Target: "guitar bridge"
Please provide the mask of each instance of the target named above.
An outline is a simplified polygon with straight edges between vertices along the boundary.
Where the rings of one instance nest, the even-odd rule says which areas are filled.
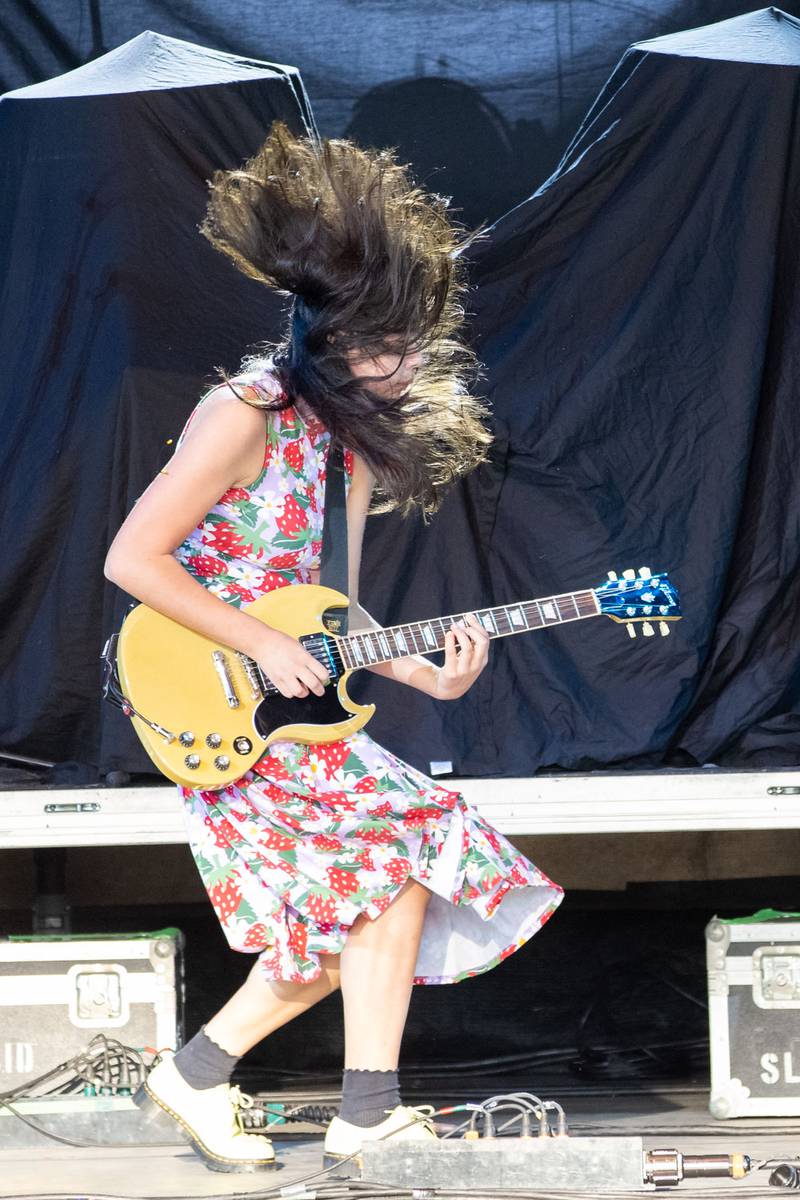
[[[215,670],[222,685],[223,690],[229,708],[236,708],[240,706],[240,701],[235,689],[228,665],[226,657],[221,651],[216,650],[212,652],[212,658]]]

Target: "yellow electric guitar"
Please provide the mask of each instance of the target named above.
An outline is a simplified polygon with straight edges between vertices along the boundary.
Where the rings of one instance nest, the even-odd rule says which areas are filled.
[[[295,585],[269,592],[245,608],[247,613],[296,638],[328,669],[331,679],[322,698],[311,693],[304,699],[285,699],[253,659],[229,647],[217,644],[142,604],[135,606],[104,648],[104,695],[128,714],[152,762],[173,782],[195,788],[219,788],[244,775],[276,740],[294,740],[310,744],[337,741],[362,728],[374,713],[374,705],[356,705],[347,694],[347,679],[355,669],[416,653],[430,653],[444,648],[446,632],[463,614],[338,635],[348,598],[334,589],[313,585]],[[646,568],[609,574],[609,580],[596,588],[478,610],[474,613],[492,638],[603,615],[627,625],[630,636],[635,636],[634,622],[640,622],[644,636],[669,633],[668,623],[681,617],[677,593],[664,574],[654,575]]]

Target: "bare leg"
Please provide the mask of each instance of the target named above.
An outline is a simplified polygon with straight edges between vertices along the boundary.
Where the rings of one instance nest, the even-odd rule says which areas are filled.
[[[311,1007],[340,986],[339,954],[320,954],[322,969],[319,977],[308,983],[295,983],[267,980],[261,973],[257,961],[245,982],[205,1026],[207,1036],[232,1055],[241,1056],[270,1033]]]
[[[409,1007],[414,972],[426,909],[432,893],[416,880],[409,879],[386,910],[372,921],[363,913],[355,921],[340,956],[341,978],[345,1026],[345,1069],[380,1070],[396,1070],[398,1065],[400,1045]]]

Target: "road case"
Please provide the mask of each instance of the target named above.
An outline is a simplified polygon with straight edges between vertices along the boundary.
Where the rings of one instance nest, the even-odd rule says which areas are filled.
[[[153,933],[16,937],[0,942],[0,1094],[38,1077],[86,1049],[99,1033],[138,1050],[176,1049],[182,1043],[184,991],[183,934],[175,928]]]
[[[711,1073],[710,1112],[719,1119],[747,1116],[800,1115],[800,913],[779,913],[768,908],[746,918],[727,920],[716,917],[706,926]]]

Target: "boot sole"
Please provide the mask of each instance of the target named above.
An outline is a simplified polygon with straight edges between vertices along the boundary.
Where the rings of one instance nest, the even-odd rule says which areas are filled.
[[[363,1170],[363,1159],[360,1153],[353,1156],[343,1156],[323,1152],[323,1169],[330,1169],[331,1177],[346,1178],[360,1177]]]
[[[273,1169],[278,1166],[276,1158],[251,1160],[226,1158],[211,1151],[179,1114],[173,1110],[150,1090],[145,1081],[132,1096],[133,1102],[146,1114],[147,1110],[153,1106],[168,1114],[179,1126],[185,1135],[193,1151],[209,1169],[223,1173],[252,1172]]]

